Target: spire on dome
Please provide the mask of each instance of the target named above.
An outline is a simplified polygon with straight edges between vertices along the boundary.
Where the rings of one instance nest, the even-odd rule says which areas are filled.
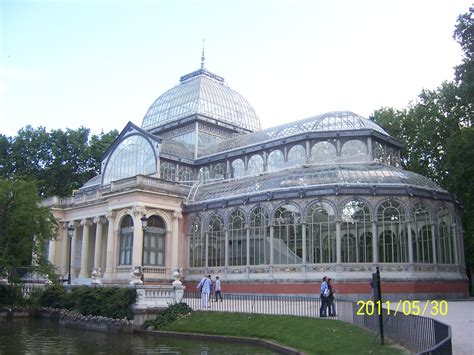
[[[205,39],[203,38],[202,54],[201,59],[201,69],[204,69],[205,63],[205,56],[204,45]]]

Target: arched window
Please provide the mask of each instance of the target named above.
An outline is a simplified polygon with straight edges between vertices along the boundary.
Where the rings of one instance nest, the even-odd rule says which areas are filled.
[[[248,175],[254,175],[262,173],[264,169],[263,168],[263,164],[264,164],[263,160],[261,156],[257,154],[258,155],[253,155],[248,161],[248,167],[247,172],[248,170]]]
[[[206,246],[205,237],[202,228],[202,221],[199,216],[195,216],[191,221],[190,227],[189,244],[189,263],[190,267],[205,267],[206,263],[205,246]]]
[[[274,216],[275,222],[273,244],[273,258],[274,264],[298,264],[302,263],[302,229],[299,210],[293,205],[287,204],[278,208]]]
[[[319,142],[314,144],[311,150],[311,161],[315,163],[335,163],[337,158],[337,154],[335,145],[327,141]]]
[[[133,237],[133,218],[129,215],[123,216],[120,226],[120,236],[119,259],[119,265],[132,265]]]
[[[377,220],[379,235],[379,261],[389,263],[408,262],[408,247],[407,234],[406,215],[402,206],[397,202],[393,200],[390,200],[383,203],[378,209]]]
[[[162,162],[160,168],[160,175],[161,179],[171,181],[175,181],[176,179],[176,166],[174,163],[166,162]]]
[[[367,160],[367,147],[362,141],[358,140],[349,140],[342,146],[341,151],[341,155],[340,160],[344,162],[359,162]]]
[[[301,145],[294,145],[288,152],[288,159],[287,166],[292,166],[301,165],[306,163],[306,152],[305,148]]]
[[[221,266],[225,266],[225,244],[224,223],[222,217],[216,214],[211,217],[208,228],[209,231],[208,236],[208,266],[212,267]]]
[[[247,247],[247,243],[245,223],[245,216],[241,211],[237,210],[230,215],[229,224],[228,251],[228,265],[231,266],[246,265],[247,261],[246,253]]]
[[[148,220],[147,228],[146,228],[144,236],[145,237],[144,244],[143,255],[144,265],[159,266],[165,266],[165,251],[166,229],[166,225],[164,221],[161,217],[153,215]]]
[[[224,163],[219,163],[215,165],[213,171],[213,179],[218,180],[224,179],[225,177],[226,168]]]
[[[433,238],[431,230],[431,222],[430,215],[427,208],[422,203],[417,203],[414,207],[413,211],[412,234],[413,252],[414,262],[421,263],[433,263]]]
[[[241,159],[237,159],[232,162],[232,176],[235,178],[241,177],[245,176],[245,168],[244,161]]]
[[[148,175],[157,173],[157,170],[155,154],[153,148],[147,139],[139,135],[131,135],[118,144],[118,145],[112,153],[107,163],[107,165],[103,174],[103,183],[108,184],[112,181],[134,176],[139,174]]]
[[[267,171],[269,172],[276,171],[280,169],[284,168],[285,164],[283,153],[279,150],[274,150],[268,155],[267,162]]]
[[[448,209],[444,206],[440,206],[437,211],[437,222],[438,242],[437,246],[438,248],[438,263],[445,264],[450,264],[454,263],[453,248],[453,237],[451,231],[452,220],[451,215]]]
[[[342,262],[372,262],[372,241],[367,238],[370,232],[371,236],[370,210],[367,204],[362,201],[353,200],[346,203],[343,208],[341,217],[342,221],[341,227],[342,241],[342,248],[341,252]]]
[[[210,172],[208,167],[201,167],[198,172],[198,181],[202,183],[208,181],[210,178]]]
[[[263,208],[259,207],[251,211],[250,220],[250,265],[268,265],[270,262],[270,257],[269,253],[270,249],[270,229],[268,216]]]
[[[193,176],[193,169],[187,166],[182,166],[182,164],[179,168],[178,175],[178,180],[183,183],[192,185],[194,179]]]
[[[384,146],[380,143],[376,141],[374,141],[373,146],[373,158],[375,162],[385,163],[385,153]]]
[[[329,204],[322,202],[311,205],[307,217],[308,225],[306,236],[306,261],[309,263],[332,263],[336,261],[336,245],[334,213],[333,209]]]
[[[398,153],[394,148],[390,147],[388,147],[387,150],[387,163],[393,166],[398,167],[400,164]]]

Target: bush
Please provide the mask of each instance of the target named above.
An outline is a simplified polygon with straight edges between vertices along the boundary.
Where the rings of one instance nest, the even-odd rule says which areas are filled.
[[[42,307],[60,308],[64,308],[64,305],[66,297],[66,293],[63,287],[59,286],[47,286],[42,292],[39,297],[39,305]]]
[[[144,329],[151,327],[156,330],[162,328],[170,323],[189,314],[194,311],[184,302],[180,302],[170,306],[166,309],[157,313],[157,315],[155,319],[145,321],[143,325]]]
[[[16,285],[0,285],[0,306],[23,306],[25,302],[22,292],[20,287]]]

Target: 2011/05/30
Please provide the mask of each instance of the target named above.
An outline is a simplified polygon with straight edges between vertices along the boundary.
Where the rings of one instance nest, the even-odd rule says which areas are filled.
[[[448,304],[446,300],[437,301],[435,300],[426,300],[424,306],[421,305],[421,301],[415,300],[399,300],[398,302],[384,301],[377,301],[375,302],[371,300],[365,301],[360,299],[357,303],[358,308],[356,315],[362,316],[366,315],[371,316],[375,314],[378,315],[382,314],[382,309],[386,308],[386,314],[391,316],[392,312],[395,317],[398,313],[402,313],[405,315],[422,315],[420,316],[428,315],[435,316],[439,315],[444,316],[448,314]],[[393,311],[391,307],[395,307],[395,311]],[[383,308],[384,303],[386,307]]]

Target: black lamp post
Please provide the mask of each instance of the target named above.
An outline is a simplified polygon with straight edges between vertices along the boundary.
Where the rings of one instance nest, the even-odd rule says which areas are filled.
[[[144,281],[144,259],[145,249],[144,251],[145,245],[145,231],[147,227],[148,219],[146,216],[147,215],[143,215],[140,220],[141,220],[142,228],[143,232],[143,236],[142,255],[142,272],[141,279],[143,283]]]
[[[71,268],[72,250],[72,240],[74,232],[74,227],[71,225],[69,225],[68,228],[69,247],[69,251],[68,270],[68,285],[72,284],[71,283]]]

